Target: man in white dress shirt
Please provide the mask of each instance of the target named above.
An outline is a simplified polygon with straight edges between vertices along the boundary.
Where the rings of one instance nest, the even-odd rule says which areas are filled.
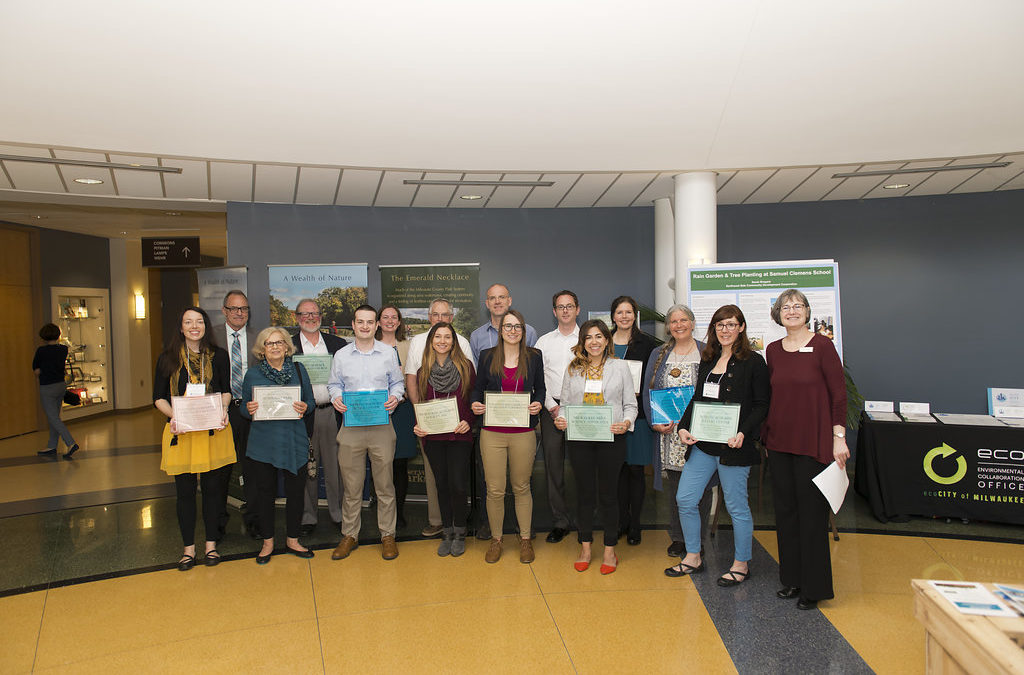
[[[579,329],[576,321],[580,311],[577,295],[569,290],[561,290],[553,296],[553,312],[558,324],[556,329],[540,337],[535,345],[543,354],[546,394],[545,407],[548,412],[540,414],[543,451],[549,503],[553,517],[553,528],[546,538],[547,543],[556,543],[561,541],[572,527],[565,499],[564,467],[565,461],[565,432],[554,427],[554,419],[559,415],[559,400],[563,377],[573,356],[572,349],[578,343]]]

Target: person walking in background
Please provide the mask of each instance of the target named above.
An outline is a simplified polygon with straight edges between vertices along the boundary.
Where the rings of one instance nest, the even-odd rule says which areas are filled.
[[[39,331],[40,338],[44,341],[44,345],[36,349],[32,364],[33,371],[39,380],[39,392],[42,405],[49,427],[49,437],[46,449],[36,452],[40,456],[49,457],[56,456],[59,440],[63,439],[67,448],[62,457],[69,460],[80,448],[60,417],[61,408],[67,387],[65,381],[65,367],[69,350],[67,345],[58,344],[62,333],[58,326],[52,323],[46,323]]]

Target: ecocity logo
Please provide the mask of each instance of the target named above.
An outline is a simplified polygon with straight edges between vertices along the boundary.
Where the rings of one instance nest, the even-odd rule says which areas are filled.
[[[932,466],[934,460],[938,457],[947,458],[959,452],[944,442],[941,446],[933,448],[924,456],[923,465],[925,473],[933,482],[944,485],[949,485],[957,483],[964,478],[967,472],[967,464],[966,460],[963,456],[958,454],[956,458],[957,471],[951,476],[943,476],[936,473]]]

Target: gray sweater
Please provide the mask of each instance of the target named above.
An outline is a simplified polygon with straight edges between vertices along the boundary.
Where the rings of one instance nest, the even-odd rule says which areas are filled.
[[[632,425],[637,415],[637,406],[630,369],[623,361],[616,359],[609,359],[605,362],[601,389],[605,404],[612,407],[613,423],[628,421]],[[567,371],[563,378],[560,402],[561,406],[582,404],[584,394],[585,376]],[[559,417],[565,417],[560,413]]]

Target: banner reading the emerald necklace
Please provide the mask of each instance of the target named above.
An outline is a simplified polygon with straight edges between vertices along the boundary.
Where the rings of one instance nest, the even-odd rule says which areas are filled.
[[[382,296],[382,305],[390,304],[399,308],[409,337],[430,329],[429,306],[435,298],[443,298],[452,303],[454,314],[453,322],[456,332],[467,338],[479,324],[478,313],[479,303],[479,263],[402,265],[380,265]]]
[[[351,325],[355,309],[361,305],[367,303],[367,263],[352,264],[286,265],[268,265],[269,285],[270,325],[288,327],[297,325],[294,314],[298,302],[305,298],[312,298],[318,303],[321,313],[321,331],[348,337],[352,336]]]
[[[837,351],[842,359],[842,342],[838,264],[833,260],[809,260],[718,264],[693,266],[689,267],[689,304],[695,315],[696,323],[694,334],[698,339],[703,339],[712,315],[721,305],[734,304],[740,307],[746,319],[748,336],[754,349],[762,354],[769,343],[784,336],[786,331],[771,319],[770,310],[780,292],[794,287],[804,293],[811,307],[809,325],[811,330],[833,340]]]

